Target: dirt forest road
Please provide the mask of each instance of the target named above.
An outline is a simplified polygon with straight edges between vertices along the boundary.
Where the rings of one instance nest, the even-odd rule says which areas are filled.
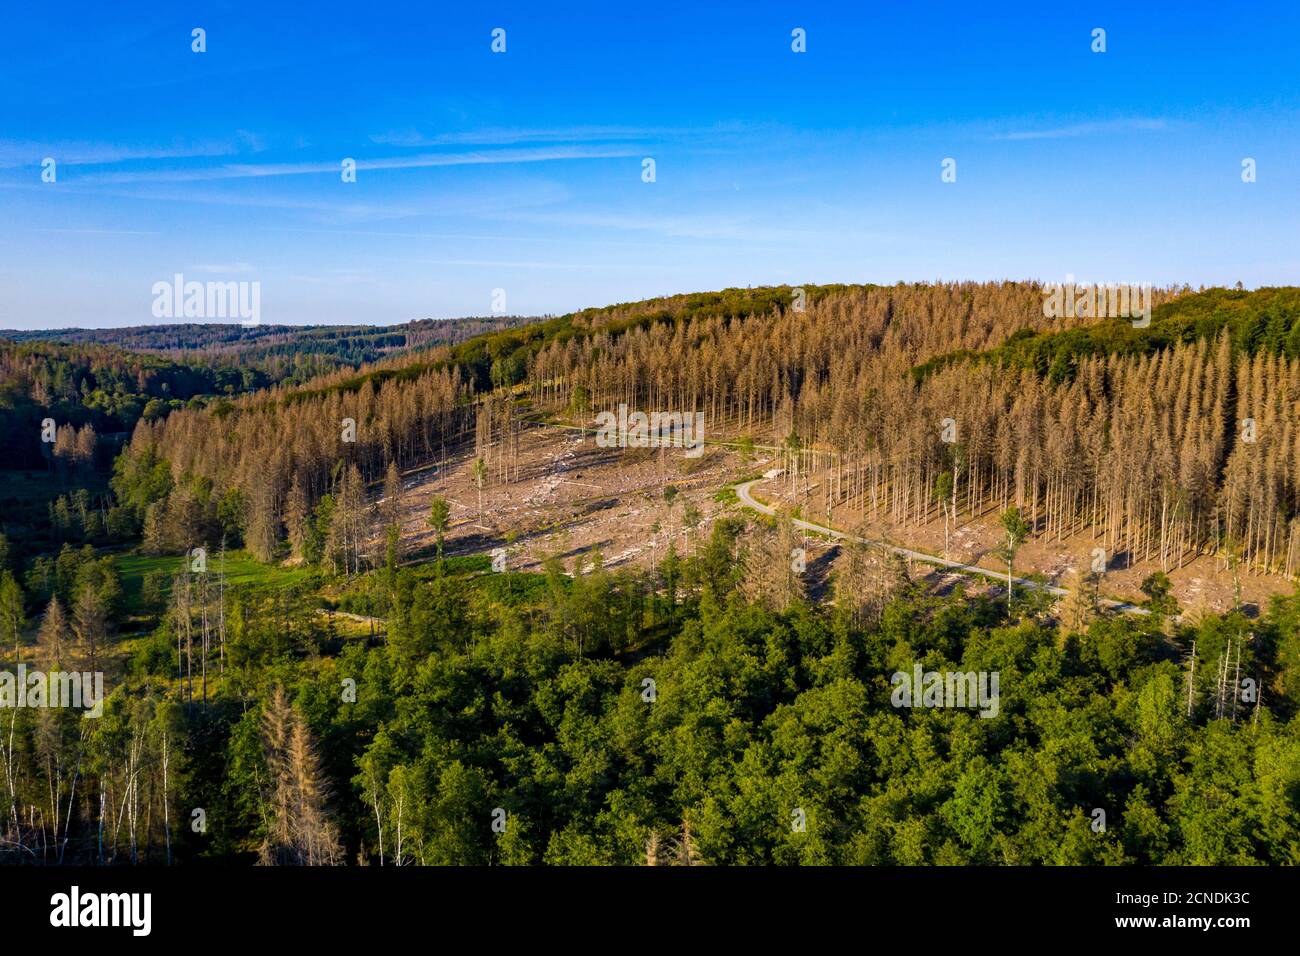
[[[959,572],[979,575],[1004,584],[1007,579],[1006,574],[977,566],[961,563],[930,554],[916,551],[884,542],[860,537],[800,519],[793,519],[794,527],[836,539],[868,544],[887,549],[906,558]],[[776,509],[755,499],[750,491],[753,485],[780,475],[780,469],[766,472],[762,477],[734,485],[738,499],[744,506],[771,517],[776,514]],[[1063,597],[1071,592],[1062,588],[1023,578],[1012,577],[1012,581],[1021,587],[1045,591],[1054,596]],[[1101,604],[1113,610],[1144,615],[1151,613],[1146,609],[1129,603],[1102,598]]]

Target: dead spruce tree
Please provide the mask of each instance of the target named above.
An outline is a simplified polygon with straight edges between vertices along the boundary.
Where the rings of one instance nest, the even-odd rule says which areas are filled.
[[[785,513],[778,513],[774,531],[757,525],[747,538],[743,562],[742,591],[750,601],[762,604],[772,610],[781,612],[806,596],[803,572],[805,561],[802,538],[795,528],[791,516]]]
[[[885,607],[898,590],[908,583],[906,563],[901,556],[883,547],[865,542],[845,541],[840,545],[840,551],[833,568],[834,599],[836,606],[849,615],[855,626],[878,623]]]
[[[282,687],[276,686],[268,697],[262,719],[263,747],[268,776],[270,814],[260,856],[261,865],[339,865],[343,853],[337,830],[327,811],[328,786],[325,780],[315,742],[302,716],[292,707]]]

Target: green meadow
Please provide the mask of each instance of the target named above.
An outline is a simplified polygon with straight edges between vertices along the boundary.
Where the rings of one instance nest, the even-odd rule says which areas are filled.
[[[315,569],[303,567],[287,567],[261,564],[243,550],[228,551],[223,558],[218,554],[209,554],[207,560],[208,572],[213,575],[224,573],[228,587],[252,587],[258,589],[280,589],[301,586],[316,580],[320,575]],[[123,588],[124,601],[128,614],[135,615],[141,612],[141,591],[146,575],[159,572],[163,577],[163,592],[169,595],[172,578],[186,569],[190,558],[183,556],[152,556],[134,553],[125,553],[115,557]]]

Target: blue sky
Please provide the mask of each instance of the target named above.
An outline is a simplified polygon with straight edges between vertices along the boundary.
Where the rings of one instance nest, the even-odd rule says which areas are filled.
[[[490,313],[493,289],[505,289],[508,312],[535,315],[677,292],[762,284],[992,278],[1210,284],[1299,284],[1300,5],[1199,3],[921,3],[672,3],[356,3],[12,4],[0,43],[0,328],[151,324],[152,284],[172,279],[260,281],[262,322],[391,322]],[[191,52],[192,28],[207,30],[207,53]],[[43,158],[57,160],[57,183],[41,182]],[[943,159],[957,160],[957,182],[940,182]],[[1240,181],[1244,157],[1257,160],[1257,182]],[[357,182],[341,182],[342,159],[357,160]],[[806,29],[807,53],[791,52],[793,28]],[[1106,53],[1091,52],[1093,28],[1106,29]],[[506,29],[506,53],[490,51],[495,27]],[[642,158],[655,158],[656,182],[642,182]]]

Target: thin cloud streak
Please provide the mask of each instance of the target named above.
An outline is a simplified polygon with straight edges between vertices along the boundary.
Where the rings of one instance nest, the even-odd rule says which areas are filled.
[[[82,228],[43,228],[36,231],[46,233],[83,235],[141,236],[161,235],[161,233],[154,231]]]
[[[728,135],[755,131],[755,125],[730,122],[722,122],[706,127],[644,127],[600,125],[534,129],[491,127],[475,130],[427,134],[414,127],[371,135],[370,140],[378,144],[411,148],[480,145],[510,145],[524,143],[585,143],[624,140],[640,141]]]
[[[640,154],[628,147],[574,147],[539,149],[513,149],[430,154],[376,159],[356,159],[356,169],[362,171],[449,167],[469,165],[491,165],[624,158]],[[182,182],[295,175],[340,174],[342,167],[340,160],[304,163],[232,164],[201,169],[111,173],[81,177],[82,182],[112,183],[149,181]]]
[[[1022,141],[1073,138],[1129,132],[1154,132],[1165,131],[1171,128],[1167,120],[1155,118],[1138,118],[1121,120],[1086,122],[1051,128],[1032,130],[1017,130],[994,135],[989,138],[996,141]]]
[[[197,158],[233,155],[239,151],[232,142],[210,142],[192,145],[123,147],[114,144],[81,142],[49,143],[11,141],[0,141],[0,168],[14,168],[24,166],[39,166],[45,157],[54,158],[59,165],[107,165],[125,162]]]
[[[383,145],[420,148],[441,146],[494,145],[510,145],[522,143],[576,143],[612,140],[635,140],[683,134],[687,130],[642,128],[619,126],[593,126],[562,129],[522,129],[488,128],[480,130],[427,135],[415,129],[391,131],[370,136],[372,142]]]

